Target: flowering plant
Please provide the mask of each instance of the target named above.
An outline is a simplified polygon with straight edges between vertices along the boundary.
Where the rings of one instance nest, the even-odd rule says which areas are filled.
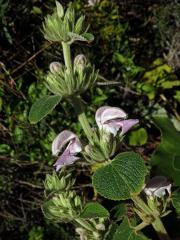
[[[92,34],[87,33],[87,29],[84,30],[84,16],[81,16],[77,19],[71,3],[65,12],[61,4],[56,1],[56,8],[53,14],[46,17],[43,25],[45,38],[50,41],[59,42],[62,46],[64,59],[64,63],[54,62],[50,63],[50,69],[45,79],[45,86],[54,94],[46,96],[34,103],[30,111],[29,117],[30,123],[35,123],[39,121],[52,111],[60,101],[66,101],[72,105],[86,137],[85,143],[74,133],[70,130],[64,130],[57,135],[52,144],[52,155],[58,157],[54,165],[56,172],[51,175],[47,175],[45,182],[45,199],[42,209],[45,216],[50,220],[56,222],[73,222],[75,229],[75,234],[79,235],[80,239],[96,240],[109,239],[111,235],[113,240],[129,238],[138,239],[147,239],[140,231],[148,225],[152,225],[160,239],[169,239],[168,234],[160,218],[170,213],[168,209],[171,199],[171,185],[166,178],[161,176],[153,178],[145,184],[145,179],[147,171],[144,161],[139,154],[132,152],[120,152],[120,146],[127,132],[139,123],[139,119],[128,119],[126,112],[119,107],[103,106],[96,110],[94,125],[91,124],[86,116],[84,104],[81,94],[94,86],[99,75],[94,66],[89,63],[84,55],[78,54],[72,63],[71,52],[71,44],[77,41],[86,41],[88,42],[93,40]],[[134,226],[128,218],[124,216],[122,223],[114,228],[110,218],[110,213],[99,201],[98,195],[110,200],[129,200],[133,202],[132,208],[141,221],[137,226]],[[76,180],[73,176],[74,169],[85,165],[88,166],[92,174],[92,186],[95,192],[94,197],[97,201],[90,201],[85,200],[83,193],[79,194],[75,191]]]

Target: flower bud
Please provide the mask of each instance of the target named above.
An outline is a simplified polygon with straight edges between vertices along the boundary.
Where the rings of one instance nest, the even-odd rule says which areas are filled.
[[[83,67],[86,65],[87,61],[87,60],[84,54],[80,54],[76,56],[74,60],[74,64],[75,66],[79,66],[79,65]]]
[[[62,64],[59,62],[52,62],[49,67],[50,71],[51,71],[51,73],[55,74],[59,72],[62,68]]]

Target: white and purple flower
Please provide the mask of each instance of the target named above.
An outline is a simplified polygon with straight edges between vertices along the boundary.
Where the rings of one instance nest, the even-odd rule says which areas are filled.
[[[163,197],[168,193],[170,196],[171,192],[171,183],[167,181],[167,178],[163,176],[157,176],[155,177],[154,177],[148,181],[144,189],[144,193],[145,192],[147,196],[154,197],[162,198]]]
[[[139,120],[137,119],[127,119],[127,114],[121,109],[117,107],[103,106],[105,107],[100,107],[96,112],[95,118],[98,126],[100,130],[104,130],[104,131],[112,133],[115,137],[120,129],[121,129],[120,135],[122,136],[123,135],[131,128],[139,122]]]
[[[64,166],[73,164],[75,161],[79,159],[80,158],[76,156],[82,149],[81,144],[77,136],[72,132],[68,130],[64,130],[59,134],[57,135],[52,144],[52,152],[53,156],[60,156],[54,165],[56,167],[56,171],[57,171],[62,167]],[[66,149],[63,151],[64,147]]]

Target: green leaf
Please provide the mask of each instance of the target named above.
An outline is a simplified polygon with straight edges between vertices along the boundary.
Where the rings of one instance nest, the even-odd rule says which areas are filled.
[[[166,114],[162,115],[157,115],[153,117],[156,125],[160,130],[161,134],[161,141],[159,145],[155,151],[154,152],[151,158],[151,164],[152,166],[156,166],[156,174],[160,175],[164,175],[172,179],[173,180],[175,185],[179,185],[180,187],[180,150],[179,146],[180,138],[180,134],[175,128],[170,120]]]
[[[114,207],[111,209],[111,214],[112,212],[113,218],[117,221],[122,220],[127,213],[127,208],[125,204],[124,203],[120,203],[118,204]]]
[[[175,208],[178,215],[180,215],[180,191],[176,191],[172,193],[172,204],[174,208]]]
[[[100,204],[96,202],[90,202],[92,203],[87,203],[82,212],[80,217],[83,218],[99,218],[104,217],[102,218],[109,217],[109,213],[107,209],[105,208]]]
[[[32,106],[30,110],[29,117],[29,121],[34,124],[35,123],[36,123],[42,119],[53,110],[60,101],[61,100],[61,96],[55,95],[51,96],[45,96],[42,98],[36,101]]]
[[[131,227],[127,218],[126,217],[117,229],[113,237],[113,240],[146,240],[149,239],[144,236],[145,235],[135,233],[134,229]]]
[[[133,131],[132,130],[130,134],[129,135],[129,145],[134,146],[141,146],[145,144],[146,144],[148,136],[147,132],[145,128],[141,128],[140,129]]]
[[[131,152],[126,152],[117,155],[109,164],[100,168],[94,173],[93,178],[93,185],[99,194],[100,194],[106,198],[114,200],[130,199],[132,194],[138,194],[142,189],[144,185],[146,170],[144,162],[142,158],[138,154]]]

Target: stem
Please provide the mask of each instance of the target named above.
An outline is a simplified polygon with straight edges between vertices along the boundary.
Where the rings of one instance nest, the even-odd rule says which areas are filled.
[[[155,221],[151,223],[154,229],[157,233],[160,240],[170,240],[170,238],[160,218],[158,217],[156,217]]]
[[[156,208],[151,204],[153,208],[154,209],[149,208],[149,206],[138,196],[134,196],[130,199],[132,199],[136,206],[140,208],[142,211],[148,215],[153,217],[154,221],[149,222],[153,227],[154,229],[157,233],[160,240],[170,240],[170,239],[166,230],[159,216],[158,217],[158,212]],[[143,224],[138,227],[140,227],[144,224],[142,223]],[[139,231],[139,228],[138,229]]]
[[[150,224],[147,222],[142,222],[134,228],[135,232],[137,232],[141,230]]]
[[[78,219],[75,219],[76,222],[81,225],[81,226],[89,231],[94,232],[95,229],[85,220],[77,218]]]
[[[63,52],[64,59],[65,63],[65,65],[69,73],[72,74],[72,62],[71,58],[70,45],[65,42],[62,42]]]
[[[78,97],[74,97],[71,102],[78,116],[78,119],[82,127],[84,132],[86,135],[86,136],[92,145],[94,142],[94,138],[95,134],[92,129],[90,125],[83,109],[83,107],[81,101]]]
[[[91,128],[89,123],[84,112],[82,104],[79,98],[75,97],[74,97],[71,102],[78,116],[78,119],[87,137],[91,144],[93,144],[94,141],[93,140],[94,133]],[[70,45],[64,42],[62,42],[63,52],[65,64],[67,69],[71,76],[73,76],[72,66],[71,55],[70,49]]]
[[[138,196],[132,196],[131,198],[135,204],[136,205],[148,215],[153,215],[152,211],[146,203]]]

